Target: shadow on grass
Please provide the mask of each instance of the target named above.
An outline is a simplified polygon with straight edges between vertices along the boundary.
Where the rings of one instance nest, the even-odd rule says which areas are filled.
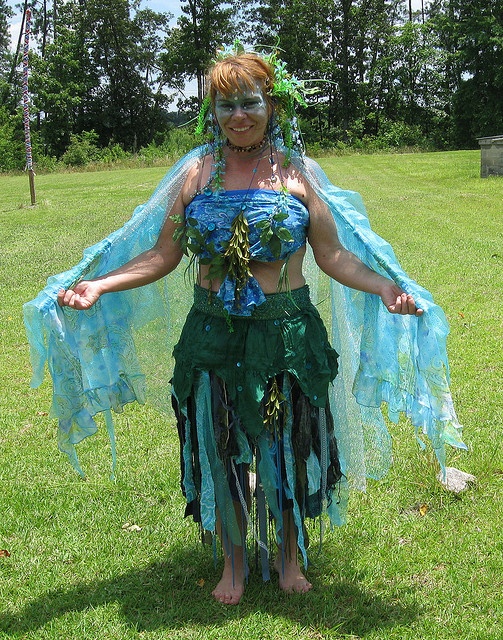
[[[229,607],[215,602],[211,596],[216,574],[206,554],[203,560],[193,548],[172,553],[169,559],[127,572],[108,580],[75,583],[72,588],[49,591],[32,600],[22,609],[0,617],[0,631],[9,635],[20,635],[30,633],[67,614],[83,612],[112,604],[119,605],[121,622],[137,631],[175,630],[187,627],[215,628],[262,613],[267,616],[285,618],[305,628],[321,631],[335,630],[340,634],[360,637],[374,629],[392,628],[398,625],[408,625],[419,615],[409,593],[397,594],[390,600],[364,589],[350,568],[351,561],[340,568],[340,578],[329,583],[324,577],[322,569],[310,572],[309,576],[314,584],[314,590],[307,594],[285,594],[279,590],[277,576],[273,576],[270,582],[264,583],[259,575],[253,571],[242,601],[239,606]],[[350,575],[352,579],[345,579],[343,575]]]

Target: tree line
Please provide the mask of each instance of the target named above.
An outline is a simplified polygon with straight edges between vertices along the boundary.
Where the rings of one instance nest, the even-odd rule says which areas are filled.
[[[39,0],[32,4],[32,49],[30,55],[31,123],[35,160],[59,159],[85,147],[115,156],[165,144],[180,123],[194,119],[205,91],[205,71],[218,46],[232,43],[236,36],[253,48],[278,46],[290,72],[319,90],[299,116],[307,144],[320,149],[407,146],[436,149],[474,148],[478,137],[503,133],[503,0],[422,0],[421,10],[414,10],[410,0],[185,0],[175,24],[168,12],[155,12],[139,0]],[[23,168],[21,38],[14,52],[9,45],[8,19],[12,14],[6,0],[0,0],[0,169]],[[197,86],[197,96],[184,95],[188,83]],[[18,6],[24,12],[29,2]]]

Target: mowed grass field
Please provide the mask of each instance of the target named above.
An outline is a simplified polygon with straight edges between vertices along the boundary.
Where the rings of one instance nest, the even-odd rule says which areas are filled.
[[[136,205],[145,202],[165,171],[160,168],[36,176],[37,205],[31,207],[27,176],[0,176],[0,638],[96,640],[156,639],[281,640],[285,639],[460,640],[501,640],[503,634],[503,178],[480,179],[478,151],[427,154],[326,157],[319,162],[335,184],[362,193],[374,229],[391,243],[407,272],[433,293],[450,321],[449,349],[453,396],[469,452],[450,451],[447,463],[477,476],[477,484],[458,496],[445,491],[435,478],[437,470],[430,453],[419,452],[409,423],[392,424],[395,463],[387,477],[351,499],[348,525],[325,532],[319,548],[319,525],[312,525],[309,576],[315,588],[305,596],[280,593],[276,576],[267,584],[253,571],[243,599],[238,607],[225,607],[211,599],[216,574],[211,548],[201,546],[193,523],[183,520],[184,503],[179,490],[178,445],[173,416],[160,416],[147,406],[130,406],[116,418],[118,461],[116,482],[109,480],[110,453],[105,428],[78,448],[88,479],[83,482],[56,448],[55,423],[49,416],[51,390],[49,378],[39,389],[30,389],[30,364],[22,320],[22,304],[36,295],[48,277],[77,263],[84,249],[124,223]]]

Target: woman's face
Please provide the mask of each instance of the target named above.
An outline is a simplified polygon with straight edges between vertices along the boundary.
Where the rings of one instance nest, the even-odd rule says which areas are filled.
[[[215,115],[224,134],[231,143],[237,146],[244,147],[260,143],[264,138],[268,124],[270,112],[267,102],[260,88],[256,86],[253,90],[239,90],[227,97],[217,92],[215,99]]]

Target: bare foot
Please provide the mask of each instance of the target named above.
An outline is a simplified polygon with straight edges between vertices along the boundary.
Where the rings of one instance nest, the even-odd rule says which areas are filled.
[[[242,569],[238,569],[235,565],[233,569],[231,562],[226,562],[224,568],[221,579],[213,591],[212,594],[215,599],[223,604],[234,605],[238,604],[244,592],[244,573]]]
[[[296,558],[288,559],[286,556],[283,561],[280,553],[275,560],[274,567],[279,575],[279,584],[281,589],[288,593],[305,593],[312,589],[312,584],[307,580],[302,571]]]

